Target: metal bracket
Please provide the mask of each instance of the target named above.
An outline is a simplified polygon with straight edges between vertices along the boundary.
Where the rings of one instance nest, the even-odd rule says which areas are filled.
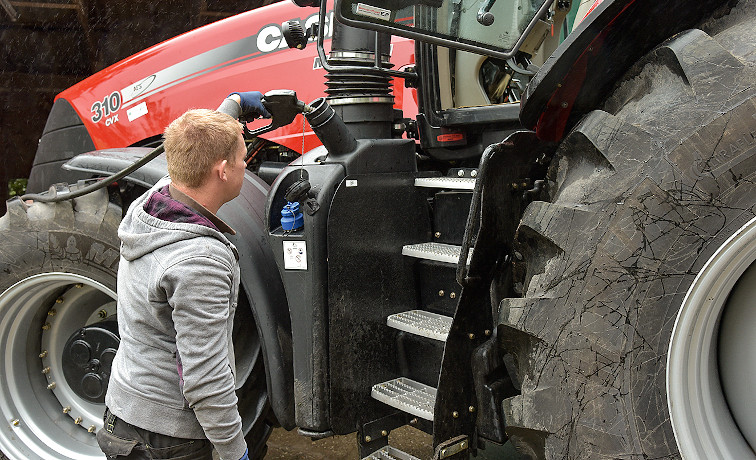
[[[362,426],[360,432],[362,433],[363,441],[365,436],[369,436],[373,440],[382,437],[387,437],[390,432],[395,429],[408,424],[413,417],[412,415],[399,411],[397,411],[389,415],[367,423]]]
[[[459,460],[469,458],[469,438],[465,435],[461,435],[439,444],[436,449],[432,460],[442,460],[446,459]]]
[[[381,436],[374,440],[371,435],[366,435],[362,430],[358,430],[357,437],[359,452],[359,457],[363,458],[367,457],[378,450],[388,445],[388,436]]]

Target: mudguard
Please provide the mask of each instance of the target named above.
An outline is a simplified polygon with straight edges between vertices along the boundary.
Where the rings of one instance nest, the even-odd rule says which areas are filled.
[[[723,0],[704,0],[693,2],[686,0],[605,0],[588,15],[547,60],[531,81],[522,99],[520,119],[524,127],[535,130],[540,140],[559,141],[587,112],[596,108],[626,71],[644,55],[664,40],[675,34],[694,26],[716,9],[727,2]]]
[[[257,176],[247,172],[240,196],[224,205],[217,215],[235,229],[238,234],[227,236],[238,249],[241,272],[241,283],[252,310],[260,336],[271,406],[281,426],[287,429],[294,429],[294,407],[291,322],[285,291],[270,248],[267,242],[264,224],[265,208],[269,186]],[[97,175],[110,175],[123,169],[152,150],[145,148],[124,148],[90,152],[73,157],[64,167],[68,171],[79,173],[82,179]],[[145,187],[150,187],[167,174],[166,157],[162,155],[123,179]]]

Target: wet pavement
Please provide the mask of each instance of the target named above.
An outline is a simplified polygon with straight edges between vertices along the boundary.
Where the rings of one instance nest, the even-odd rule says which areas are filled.
[[[315,441],[297,434],[297,430],[287,431],[279,428],[274,431],[268,441],[268,451],[265,460],[358,460],[358,454],[356,434],[336,436]],[[415,456],[422,459],[430,458],[432,440],[430,435],[410,427],[403,427],[390,433],[389,440],[391,445]]]
[[[289,432],[280,428],[274,430],[268,441],[268,452],[264,460],[359,460],[357,445],[356,434],[337,436],[316,441],[312,441],[308,438],[299,435],[295,429]],[[432,436],[409,426],[405,426],[391,432],[389,436],[389,444],[420,459],[426,460],[432,457]],[[489,445],[485,450],[481,450],[475,460],[516,460],[520,458],[514,451],[510,445],[501,446]]]
[[[264,460],[359,460],[356,438],[355,434],[336,436],[316,441],[311,440],[298,434],[296,429],[288,432],[281,428],[274,430],[268,441],[268,452]],[[389,436],[390,445],[423,460],[430,459],[432,452],[431,446],[432,436],[408,426],[404,426],[391,432]],[[520,458],[509,445],[503,446],[490,445],[486,450],[480,451],[475,460],[516,460]],[[0,452],[0,460],[6,460],[5,456]]]

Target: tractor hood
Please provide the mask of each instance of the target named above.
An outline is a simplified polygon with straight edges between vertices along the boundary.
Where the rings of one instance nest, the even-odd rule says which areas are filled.
[[[317,56],[316,47],[311,45],[304,50],[289,50],[283,38],[281,24],[289,20],[298,20],[306,27],[317,21],[317,10],[298,7],[290,2],[280,2],[213,23],[163,42],[115,64],[97,73],[59,94],[56,100],[63,99],[69,103],[83,123],[96,149],[130,146],[160,135],[171,121],[190,108],[204,107],[215,108],[231,91],[293,89],[297,91],[300,99],[307,101],[324,96],[324,71]],[[296,151],[303,151],[302,124],[297,122],[262,136]],[[394,63],[400,66],[409,64],[414,44],[407,39],[394,39]],[[412,98],[402,98],[404,82],[397,82],[397,107],[412,115],[417,112]],[[319,145],[315,135],[309,130],[305,136],[304,151]],[[330,39],[332,14],[328,14],[325,26],[325,36]]]

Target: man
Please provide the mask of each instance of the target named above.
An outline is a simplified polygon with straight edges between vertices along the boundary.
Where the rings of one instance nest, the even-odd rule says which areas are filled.
[[[170,181],[163,180],[129,206],[118,232],[122,242],[118,276],[118,319],[121,342],[113,363],[106,399],[105,427],[97,433],[98,444],[109,459],[212,459],[212,446],[223,460],[249,459],[237,405],[232,332],[240,278],[237,251],[224,233],[234,234],[233,230],[215,215],[220,207],[240,194],[245,170],[245,147],[238,115],[267,115],[259,92],[232,93],[217,110],[190,110],[170,124],[165,131],[165,147]]]

